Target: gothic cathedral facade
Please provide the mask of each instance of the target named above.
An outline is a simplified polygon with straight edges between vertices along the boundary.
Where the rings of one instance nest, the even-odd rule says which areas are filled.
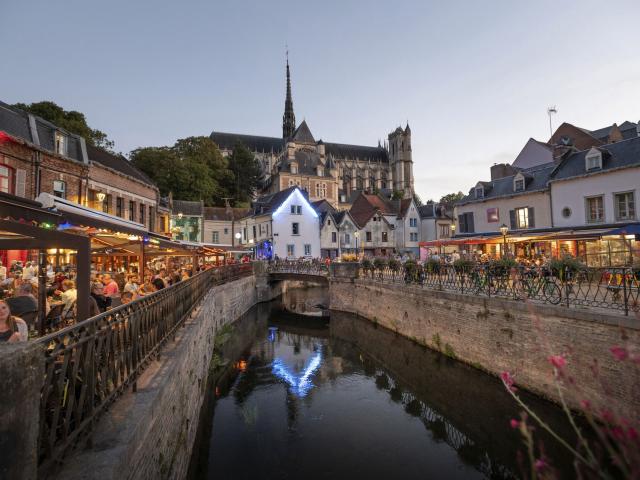
[[[325,200],[338,209],[348,208],[358,192],[379,193],[390,198],[395,192],[405,198],[412,198],[414,190],[413,165],[411,142],[411,131],[408,124],[403,128],[399,127],[389,134],[387,141],[374,147],[316,141],[306,121],[296,124],[292,98],[290,68],[287,59],[286,70],[286,89],[285,108],[282,120],[282,138],[218,132],[213,132],[210,137],[219,147],[224,155],[228,156],[237,142],[241,142],[252,152],[262,168],[265,180],[261,194],[274,193],[295,185],[308,192],[311,201]]]

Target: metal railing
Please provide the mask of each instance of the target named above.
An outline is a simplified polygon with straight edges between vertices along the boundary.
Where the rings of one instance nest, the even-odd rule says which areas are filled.
[[[586,268],[560,271],[544,267],[530,267],[520,266],[505,268],[486,265],[477,265],[466,268],[461,268],[448,264],[432,264],[423,265],[400,265],[395,269],[387,267],[380,269],[360,269],[360,276],[387,283],[411,284],[430,289],[455,292],[469,295],[508,298],[516,300],[525,300],[569,307],[585,307],[621,311],[627,314],[640,311],[640,270],[629,268]]]
[[[174,338],[177,330],[191,311],[212,287],[251,274],[252,264],[238,264],[207,270],[169,287],[36,340],[45,347],[45,373],[41,395],[39,439],[39,463],[41,472],[46,472],[63,458],[83,434],[88,432],[108,405],[131,384],[136,389],[136,380],[149,361],[159,355],[162,345],[170,338]]]
[[[317,260],[277,260],[269,263],[267,267],[267,273],[288,273],[312,275],[323,276],[328,276],[329,270],[327,266],[322,262]]]

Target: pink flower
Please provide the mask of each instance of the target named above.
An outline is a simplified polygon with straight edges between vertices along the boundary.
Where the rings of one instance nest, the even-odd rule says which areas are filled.
[[[588,400],[582,400],[581,399],[580,404],[583,410],[590,410],[591,408],[591,402]]]
[[[510,424],[511,428],[516,429],[518,429],[520,425],[520,421],[519,421],[515,419],[511,419],[510,422]]]
[[[548,359],[555,369],[561,370],[566,364],[566,361],[564,357],[560,355],[556,355],[548,357]]]
[[[534,462],[534,466],[536,470],[536,471],[540,472],[541,471],[548,467],[548,463],[543,459],[538,459]]]
[[[503,382],[509,391],[510,389],[511,393],[516,391],[516,387],[514,386],[514,382],[513,378],[509,372],[505,371],[500,374],[500,377]]]
[[[622,441],[620,440],[624,440],[625,435],[623,429],[619,426],[614,426],[614,427],[610,429],[610,432],[613,437],[617,440]]]
[[[627,435],[629,439],[633,441],[637,441],[639,437],[638,434],[638,433],[633,427],[629,427],[627,431]]]
[[[626,360],[628,358],[629,354],[628,350],[624,347],[619,346],[615,346],[610,348],[611,353],[612,353],[617,360],[622,361]]]

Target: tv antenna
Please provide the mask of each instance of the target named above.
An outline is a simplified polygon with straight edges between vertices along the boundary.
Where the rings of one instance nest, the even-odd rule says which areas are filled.
[[[549,117],[549,124],[550,132],[550,136],[553,136],[552,121],[552,115],[557,114],[557,109],[555,105],[547,108],[547,113]]]

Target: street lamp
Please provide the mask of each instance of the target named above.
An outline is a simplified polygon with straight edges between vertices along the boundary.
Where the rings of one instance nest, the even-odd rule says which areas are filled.
[[[356,256],[358,253],[358,243],[360,234],[357,230],[354,234],[354,236],[356,240]]]
[[[98,192],[96,195],[97,198],[99,202],[103,202],[106,197],[106,194],[103,192]]]
[[[503,237],[503,249],[502,256],[503,258],[506,252],[506,236],[509,229],[508,228],[504,223],[500,228],[500,231]]]
[[[179,218],[177,219],[182,219],[183,217],[183,213],[181,212],[179,212],[177,216]]]
[[[452,238],[455,237],[456,225],[454,222],[450,227],[451,235]]]

